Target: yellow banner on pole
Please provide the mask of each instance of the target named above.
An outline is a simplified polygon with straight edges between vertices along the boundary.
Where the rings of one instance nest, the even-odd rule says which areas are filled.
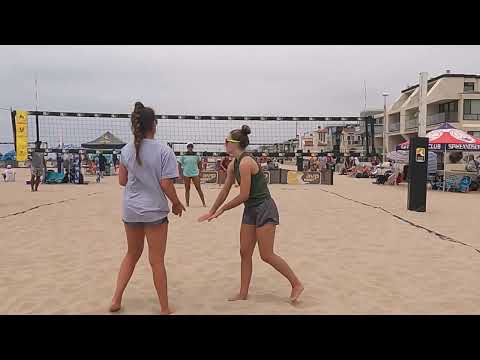
[[[17,109],[16,114],[16,161],[26,161],[28,157],[28,112],[24,111],[18,111]]]

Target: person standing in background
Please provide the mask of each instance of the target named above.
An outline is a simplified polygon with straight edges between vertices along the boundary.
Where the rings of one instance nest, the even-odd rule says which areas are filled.
[[[181,167],[182,171],[185,188],[185,194],[186,204],[188,208],[190,204],[190,185],[192,181],[199,195],[201,200],[204,207],[206,206],[204,195],[201,186],[200,180],[201,176],[202,162],[199,156],[193,152],[194,145],[190,141],[187,145],[187,152],[183,155],[182,155],[178,161]]]
[[[99,157],[99,161],[100,173],[101,178],[103,178],[106,170],[106,159],[102,153],[100,153],[98,159]]]
[[[220,165],[219,178],[220,180],[221,178],[221,183],[219,180],[219,183],[220,185],[224,183],[226,178],[227,170],[231,160],[230,160],[229,156],[225,156],[222,160]]]
[[[44,157],[43,152],[40,152],[40,147],[41,143],[39,141],[35,143],[35,148],[32,153],[31,168],[31,178],[30,183],[32,192],[38,191],[38,189],[44,169]]]
[[[63,159],[63,170],[66,178],[66,182],[70,182],[70,159],[68,154],[64,154]]]
[[[114,169],[115,173],[117,173],[118,159],[118,158],[117,154],[114,153],[112,157],[113,165],[114,165]]]
[[[204,173],[207,169],[208,163],[208,158],[207,156],[203,156],[202,159],[202,170]]]

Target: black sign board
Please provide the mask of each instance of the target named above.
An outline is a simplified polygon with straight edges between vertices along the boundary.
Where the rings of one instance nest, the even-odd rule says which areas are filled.
[[[408,175],[408,199],[407,206],[408,210],[420,212],[426,212],[427,177],[428,159],[428,137],[414,137],[410,139],[410,149]]]

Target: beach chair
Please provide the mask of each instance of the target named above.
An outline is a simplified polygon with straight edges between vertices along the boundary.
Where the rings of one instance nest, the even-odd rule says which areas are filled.
[[[464,176],[461,180],[459,184],[459,191],[463,193],[465,193],[469,191],[472,181],[470,177],[468,176]]]
[[[455,176],[447,176],[445,185],[446,191],[457,191],[459,187],[459,181],[457,177]]]

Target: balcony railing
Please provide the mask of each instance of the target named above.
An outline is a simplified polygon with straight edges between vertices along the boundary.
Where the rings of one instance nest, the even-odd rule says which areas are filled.
[[[432,114],[427,116],[427,126],[430,125],[434,125],[443,123],[448,122],[458,122],[458,113],[456,112],[446,112],[442,113],[438,113]]]
[[[389,132],[398,132],[400,129],[400,122],[393,122],[395,123],[390,123],[388,128],[389,130]]]
[[[480,120],[480,114],[464,114],[463,116],[464,120]]]
[[[407,129],[414,129],[418,128],[419,123],[418,121],[418,117],[414,117],[416,118],[411,118],[406,120],[405,127]]]

